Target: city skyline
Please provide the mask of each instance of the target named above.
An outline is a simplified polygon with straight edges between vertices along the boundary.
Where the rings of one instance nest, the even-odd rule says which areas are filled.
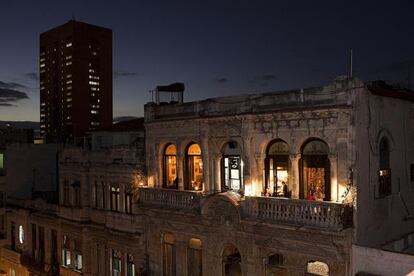
[[[0,28],[4,37],[0,60],[0,120],[24,120],[39,121],[39,89],[38,74],[39,36],[42,32],[65,23],[73,18],[80,21],[113,29],[113,90],[114,116],[143,116],[143,104],[151,100],[150,90],[157,85],[180,81],[186,83],[185,101],[215,97],[322,85],[347,72],[349,49],[354,49],[354,67],[355,75],[366,80],[382,79],[409,85],[410,79],[410,67],[414,64],[413,39],[409,20],[413,5],[409,3],[356,3],[337,4],[305,3],[278,4],[265,1],[257,3],[240,2],[236,4],[211,1],[200,3],[182,1],[177,3],[159,2],[150,4],[144,3],[124,2],[116,6],[106,3],[73,1],[55,5],[50,1],[35,3],[27,1],[16,1],[4,7]]]

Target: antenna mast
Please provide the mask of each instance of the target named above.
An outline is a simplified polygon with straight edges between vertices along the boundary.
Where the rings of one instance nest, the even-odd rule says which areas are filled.
[[[350,65],[349,70],[349,76],[352,80],[353,76],[353,51],[354,50],[350,49],[350,54],[349,67]]]

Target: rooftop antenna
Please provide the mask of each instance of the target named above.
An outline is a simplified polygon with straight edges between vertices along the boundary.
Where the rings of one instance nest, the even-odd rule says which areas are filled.
[[[353,76],[353,50],[351,47],[350,51],[349,64],[349,76],[352,80]]]

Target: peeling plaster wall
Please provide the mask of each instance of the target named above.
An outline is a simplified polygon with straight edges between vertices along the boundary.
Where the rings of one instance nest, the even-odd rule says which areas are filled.
[[[393,98],[373,95],[366,89],[357,91],[355,105],[355,144],[356,150],[355,179],[357,188],[356,237],[355,244],[369,246],[379,246],[414,231],[414,220],[410,218],[414,213],[414,184],[410,179],[410,164],[414,164],[414,103]],[[392,183],[392,194],[386,197],[378,198],[379,145],[380,139],[385,136],[390,140],[390,156]],[[408,212],[405,207],[403,201],[407,204]]]

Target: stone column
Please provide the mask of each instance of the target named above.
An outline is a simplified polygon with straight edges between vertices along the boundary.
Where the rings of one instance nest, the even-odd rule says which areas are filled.
[[[177,159],[176,170],[178,181],[178,190],[184,190],[184,162],[185,154],[181,153],[182,152],[177,152],[176,159]],[[178,146],[177,149],[178,151]]]
[[[213,171],[214,179],[214,188],[215,192],[221,192],[221,155],[216,155],[216,157],[212,159],[214,166],[215,170]]]
[[[201,142],[201,150],[203,169],[203,182],[204,180],[203,186],[203,190],[205,193],[209,193],[210,189],[210,187],[213,187],[211,179],[214,179],[214,177],[210,177],[211,174],[209,173],[210,169],[209,162],[210,160],[209,155],[210,157],[208,145],[208,140],[207,138],[203,138]]]
[[[125,183],[121,183],[119,186],[119,196],[118,209],[119,211],[124,213],[125,211]]]
[[[261,195],[265,192],[264,189],[265,185],[264,168],[265,155],[264,155],[259,152],[255,154],[256,174],[255,176],[257,180],[255,195]]]
[[[300,162],[301,156],[300,152],[295,154],[291,154],[290,157],[290,161],[291,165],[290,172],[289,176],[291,177],[289,189],[291,189],[292,193],[292,198],[296,198],[295,199],[299,198],[300,194]]]
[[[159,154],[158,151],[158,149],[156,149],[155,152],[156,154],[153,160],[154,162],[151,164],[149,164],[149,167],[153,169],[151,170],[154,174],[154,182],[155,180],[154,186],[158,188],[162,188],[163,183],[163,179],[164,175],[163,174],[164,158],[163,153]]]
[[[111,183],[109,182],[105,182],[106,186],[105,184],[105,191],[104,189],[105,197],[105,210],[110,210],[110,201],[111,203],[110,193]]]
[[[243,166],[242,176],[243,182],[243,189],[245,192],[246,186],[246,185],[250,185],[250,188],[253,189],[253,181],[254,177],[253,170],[254,169],[252,165],[254,158],[254,154],[251,150],[250,143],[250,136],[247,136],[246,139],[242,139],[241,143],[243,143],[243,149],[241,157],[242,158]]]
[[[338,165],[337,158],[336,154],[329,154],[328,156],[330,163],[330,175],[331,195],[331,201],[337,201],[337,203],[340,199],[339,188],[337,178]]]
[[[80,194],[81,206],[91,206],[91,195],[92,195],[90,187],[89,174],[89,173],[84,172],[80,180],[81,183],[80,188]]]

